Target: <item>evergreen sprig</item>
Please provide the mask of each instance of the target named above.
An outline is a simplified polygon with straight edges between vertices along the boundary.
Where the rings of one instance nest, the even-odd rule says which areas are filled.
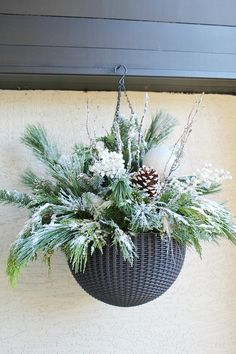
[[[14,204],[20,207],[28,207],[32,199],[30,196],[25,193],[20,192],[13,190],[14,191],[10,191],[3,189],[4,190],[0,190],[0,203],[5,204]]]
[[[55,166],[58,162],[60,155],[57,148],[55,144],[50,141],[44,128],[40,125],[28,125],[22,138],[22,142],[31,150],[38,159],[44,163],[50,168],[55,169]]]
[[[163,111],[159,111],[152,119],[150,126],[149,126],[144,135],[144,139],[146,144],[146,152],[160,144],[163,143],[172,131],[176,124],[176,119],[167,113]]]

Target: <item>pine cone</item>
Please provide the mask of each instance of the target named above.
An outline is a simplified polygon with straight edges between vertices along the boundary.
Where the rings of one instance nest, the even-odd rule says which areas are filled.
[[[139,169],[139,170],[131,175],[131,183],[136,186],[141,190],[145,191],[149,197],[154,197],[157,195],[158,179],[158,174],[156,170],[152,168],[146,167],[148,166],[144,166],[140,168]]]

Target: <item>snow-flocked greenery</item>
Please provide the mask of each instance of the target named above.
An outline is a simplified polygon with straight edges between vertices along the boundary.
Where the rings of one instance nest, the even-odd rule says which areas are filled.
[[[134,115],[130,119],[123,116],[116,118],[110,132],[87,145],[77,144],[69,156],[62,155],[56,145],[49,140],[45,129],[39,125],[29,125],[21,140],[45,166],[45,178],[38,177],[32,170],[27,170],[21,178],[22,182],[33,190],[30,195],[14,191],[0,190],[0,203],[11,203],[28,208],[30,216],[25,226],[11,247],[7,267],[7,273],[11,283],[15,284],[21,269],[41,254],[50,268],[50,260],[55,250],[61,249],[76,271],[84,271],[89,256],[96,251],[102,252],[105,245],[112,245],[121,251],[125,259],[132,264],[136,252],[132,239],[140,233],[151,232],[155,233],[155,237],[161,237],[167,234],[178,242],[193,247],[201,254],[201,241],[216,241],[222,237],[236,243],[236,228],[234,218],[225,207],[207,199],[203,196],[220,190],[222,181],[230,177],[227,172],[215,170],[212,174],[209,165],[190,176],[177,177],[169,176],[167,180],[159,182],[158,195],[153,198],[148,197],[145,193],[130,182],[130,175],[142,165],[143,158],[148,151],[164,141],[174,128],[175,119],[163,112],[159,111],[145,131]]]

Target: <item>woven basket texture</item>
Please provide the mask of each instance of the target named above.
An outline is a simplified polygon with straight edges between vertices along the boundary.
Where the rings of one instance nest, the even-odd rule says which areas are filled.
[[[69,264],[70,269],[75,279],[88,294],[101,301],[111,305],[126,307],[141,305],[153,300],[161,295],[171,286],[178,276],[182,268],[185,256],[186,247],[177,243],[174,239],[162,238],[157,234],[148,233],[135,236],[132,240],[136,246],[138,258],[135,257],[133,266],[123,259],[122,253],[113,246],[104,246],[103,253],[96,251],[88,260],[85,271],[76,273],[74,272],[70,263]]]

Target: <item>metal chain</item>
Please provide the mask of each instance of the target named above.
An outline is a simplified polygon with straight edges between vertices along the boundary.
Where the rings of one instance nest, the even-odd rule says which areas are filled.
[[[117,101],[115,113],[115,121],[118,121],[119,120],[120,110],[121,93],[122,92],[120,88],[118,87],[117,97]]]
[[[127,102],[132,116],[134,115],[134,111],[128,96],[125,85],[125,77],[128,71],[126,66],[122,64],[115,66],[115,72],[121,68],[125,69],[124,70],[124,74],[121,77],[118,83],[117,101],[115,113],[115,120],[118,121],[119,119],[120,113],[120,109],[122,92],[123,92]]]
[[[127,101],[132,117],[134,115],[134,111],[129,98],[125,87],[124,85],[124,90],[123,91]]]

